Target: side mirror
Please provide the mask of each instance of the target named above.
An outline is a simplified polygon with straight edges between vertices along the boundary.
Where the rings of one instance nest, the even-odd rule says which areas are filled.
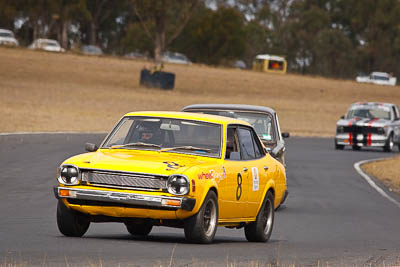
[[[288,132],[283,132],[282,135],[283,138],[289,138],[290,137],[290,133]]]
[[[239,160],[241,159],[240,154],[240,152],[231,152],[230,155],[229,159],[232,160]]]
[[[85,150],[89,152],[94,152],[98,150],[98,146],[94,144],[90,143],[86,143],[85,146]]]
[[[345,119],[345,116],[343,115],[339,118],[344,119]]]
[[[271,148],[267,147],[264,147],[264,149],[265,153],[269,154],[274,157],[275,157],[275,156]]]

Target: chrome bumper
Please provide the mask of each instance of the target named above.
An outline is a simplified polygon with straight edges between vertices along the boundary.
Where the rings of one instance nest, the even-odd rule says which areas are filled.
[[[194,208],[195,203],[195,199],[183,197],[158,196],[142,194],[111,191],[88,189],[69,187],[54,187],[54,191],[56,199],[64,198],[81,200],[98,201],[110,203],[116,203],[128,205],[152,208],[184,209],[190,211]],[[101,207],[101,204],[97,205]]]

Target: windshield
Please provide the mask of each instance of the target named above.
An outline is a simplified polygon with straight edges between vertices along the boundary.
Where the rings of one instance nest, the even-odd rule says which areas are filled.
[[[222,116],[229,117],[245,121],[249,123],[255,130],[260,139],[264,141],[275,141],[276,137],[275,132],[272,121],[272,116],[266,113],[257,113],[237,111],[212,110],[208,110],[196,111],[188,110],[191,112],[197,112],[202,113]]]
[[[102,148],[109,148],[145,150],[157,150],[163,152],[192,154],[213,157],[220,157],[221,153],[221,125],[217,124],[195,121],[180,119],[163,118],[153,117],[132,117],[124,117],[115,128],[105,142]]]
[[[389,79],[389,77],[383,76],[374,75],[373,78],[375,80],[379,80],[388,81]]]
[[[4,32],[0,32],[0,37],[10,37],[10,38],[14,37],[12,33]]]
[[[45,44],[48,46],[57,46],[59,45],[55,42],[47,41]]]
[[[355,108],[357,109],[352,109],[348,112],[347,117],[347,119],[357,118],[380,119],[390,120],[390,111],[389,109],[381,108]]]

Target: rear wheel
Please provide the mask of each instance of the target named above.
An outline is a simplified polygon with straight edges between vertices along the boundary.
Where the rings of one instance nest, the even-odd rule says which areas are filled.
[[[83,214],[66,207],[62,200],[59,200],[57,207],[57,223],[59,230],[63,235],[73,237],[80,237],[84,235],[88,229],[90,224],[89,219]]]
[[[146,221],[145,222],[139,223],[125,223],[127,229],[129,233],[133,236],[137,236],[142,237],[146,236],[151,232],[153,225],[150,223]]]
[[[390,134],[389,138],[388,138],[384,147],[383,148],[384,151],[387,152],[392,152],[394,145],[393,136],[394,135]],[[400,146],[399,144],[399,148],[400,150]]]
[[[271,191],[269,191],[266,196],[264,200],[263,204],[257,216],[256,221],[249,224],[245,226],[245,235],[247,240],[251,242],[267,242],[271,235],[273,227],[274,219],[274,199],[273,195]]]
[[[198,213],[189,218],[185,220],[184,225],[184,230],[186,239],[191,242],[200,243],[211,243],[213,240],[217,229],[218,215],[218,206],[217,197],[214,191],[209,191]]]

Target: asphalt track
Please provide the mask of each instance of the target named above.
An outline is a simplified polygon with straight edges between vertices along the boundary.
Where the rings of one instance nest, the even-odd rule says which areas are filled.
[[[250,243],[245,240],[243,229],[237,230],[218,228],[214,244],[208,245],[189,244],[185,241],[183,230],[162,227],[154,228],[148,239],[134,240],[122,224],[114,223],[92,224],[84,238],[66,238],[59,233],[56,223],[56,202],[52,190],[55,180],[56,167],[66,158],[83,151],[85,142],[99,143],[104,134],[67,134],[47,135],[34,135],[0,136],[0,266],[79,266],[83,265],[108,266],[212,266],[216,265],[251,266],[269,264],[281,266],[303,265],[400,265],[400,209],[377,192],[355,171],[353,164],[357,161],[394,155],[399,152],[384,153],[379,150],[359,151],[334,151],[332,139],[316,138],[289,138],[287,143],[288,181],[290,193],[286,205],[277,212],[272,238],[269,243]],[[399,196],[388,193],[399,202]]]

